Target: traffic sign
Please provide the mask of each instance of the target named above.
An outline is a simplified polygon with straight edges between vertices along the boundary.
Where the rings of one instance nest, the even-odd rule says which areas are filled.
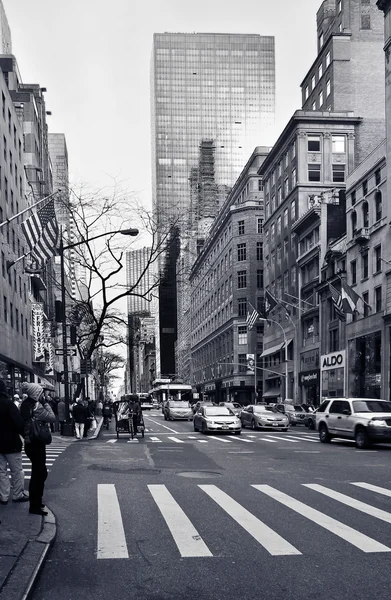
[[[67,356],[74,356],[74,358],[77,354],[77,349],[75,348],[67,348]],[[56,348],[55,351],[55,355],[58,355],[63,356],[63,349],[60,348]]]

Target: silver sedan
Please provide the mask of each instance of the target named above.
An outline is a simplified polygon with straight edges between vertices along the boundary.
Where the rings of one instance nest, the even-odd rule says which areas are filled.
[[[247,426],[252,427],[252,429],[264,428],[281,429],[287,432],[289,425],[289,420],[287,416],[278,412],[273,407],[265,405],[250,405],[243,409],[240,417],[243,429]]]
[[[239,435],[241,432],[241,421],[231,410],[224,406],[203,406],[194,416],[193,424],[195,432],[200,430],[204,433],[221,432],[232,432]]]

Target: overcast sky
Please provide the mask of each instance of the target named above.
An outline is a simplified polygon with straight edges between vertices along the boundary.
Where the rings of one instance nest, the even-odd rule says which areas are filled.
[[[322,0],[212,0],[197,0],[191,3],[180,0],[3,0],[12,33],[13,53],[17,59],[23,82],[38,83],[47,89],[45,96],[48,110],[53,112],[48,118],[49,131],[66,133],[72,179],[87,183],[93,188],[111,184],[113,177],[123,182],[129,190],[137,191],[143,201],[150,204],[151,190],[149,71],[153,32],[203,32],[256,33],[276,36],[277,102],[276,138],[294,111],[300,107],[299,86],[316,55],[316,12]],[[259,145],[264,144],[260,134]]]

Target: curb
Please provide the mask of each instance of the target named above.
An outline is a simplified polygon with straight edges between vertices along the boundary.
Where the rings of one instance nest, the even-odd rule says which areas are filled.
[[[43,518],[41,531],[36,538],[27,542],[4,586],[0,593],[0,597],[9,600],[28,600],[31,594],[33,588],[43,566],[46,556],[56,537],[56,522],[54,514],[46,507],[48,515]]]
[[[101,428],[103,424],[103,419],[102,417],[97,425],[97,426],[93,435],[87,438],[87,441],[91,440],[95,440],[99,435]]]

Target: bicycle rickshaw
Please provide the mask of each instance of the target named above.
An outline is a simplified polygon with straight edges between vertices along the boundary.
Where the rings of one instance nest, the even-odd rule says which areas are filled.
[[[143,417],[141,409],[138,416],[137,425],[137,432],[134,428],[133,413],[131,406],[132,401],[134,401],[136,395],[126,395],[121,397],[121,401],[114,402],[114,412],[116,428],[117,438],[123,433],[129,435],[132,440],[140,432],[143,438],[145,429]]]

